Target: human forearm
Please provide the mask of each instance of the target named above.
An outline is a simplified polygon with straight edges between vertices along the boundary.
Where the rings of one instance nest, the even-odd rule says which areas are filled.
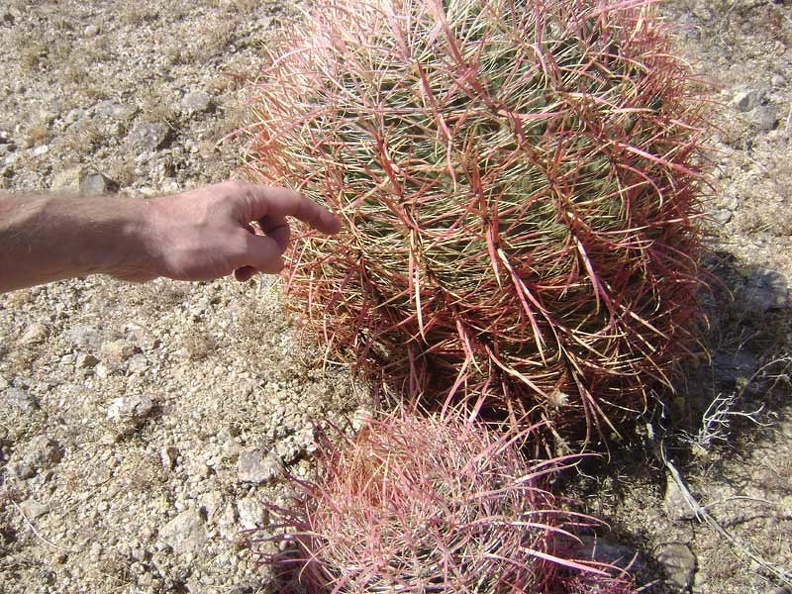
[[[160,276],[183,280],[211,280],[233,272],[239,281],[247,280],[257,272],[278,273],[284,265],[282,256],[288,246],[290,233],[287,217],[294,217],[323,233],[337,233],[341,222],[324,208],[302,196],[284,188],[262,186],[238,181],[228,181],[189,192],[150,199],[114,197],[18,196],[0,194],[0,292],[60,279],[102,273],[126,280],[143,281]]]
[[[146,220],[145,211],[148,207],[146,200],[135,198],[107,197],[83,197],[60,195],[36,196],[0,195],[0,292],[31,286],[50,281],[99,273],[111,274],[125,266],[126,255],[135,253],[143,248],[143,226]]]

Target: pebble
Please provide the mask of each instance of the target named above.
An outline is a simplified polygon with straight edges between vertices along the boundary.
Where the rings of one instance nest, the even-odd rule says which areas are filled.
[[[15,387],[8,387],[5,392],[3,399],[10,404],[12,408],[16,409],[22,412],[31,412],[40,408],[36,399],[26,391]]]
[[[764,97],[764,92],[757,89],[745,89],[737,92],[733,97],[731,103],[736,110],[740,112],[748,112],[760,105]]]
[[[692,586],[697,567],[697,562],[695,557],[689,546],[683,543],[666,543],[658,546],[655,550],[655,557],[664,569],[668,580],[670,584],[684,591]]]
[[[269,521],[268,513],[259,501],[250,497],[239,500],[236,505],[240,524],[244,529],[250,530],[262,527],[267,525]]]
[[[150,367],[149,363],[145,356],[145,355],[138,353],[131,357],[129,360],[127,368],[130,374],[136,374],[140,375],[146,372]]]
[[[760,132],[769,132],[776,128],[779,120],[779,116],[777,108],[772,105],[768,105],[764,106],[759,106],[754,109],[752,113],[752,121]]]
[[[206,542],[205,523],[201,513],[195,509],[186,509],[160,528],[159,534],[162,541],[173,549],[177,554],[196,556],[201,552]]]
[[[92,326],[84,324],[80,324],[72,327],[65,331],[64,337],[72,346],[88,350],[98,350],[101,345],[101,332],[96,328]]]
[[[666,487],[664,499],[664,509],[667,517],[674,521],[681,521],[690,520],[695,518],[695,512],[689,504],[677,482],[668,476],[666,482]]]
[[[239,481],[257,484],[267,484],[272,482],[282,474],[283,470],[283,465],[280,459],[272,453],[259,448],[247,448],[240,452],[237,467],[237,474]]]
[[[160,452],[160,456],[163,466],[168,470],[174,470],[178,462],[179,450],[174,446],[170,445],[164,447]]]
[[[91,543],[88,553],[89,558],[93,560],[98,560],[102,556],[103,550],[103,545],[99,542],[95,541]]]
[[[212,99],[210,95],[204,92],[192,92],[185,96],[182,101],[182,110],[184,114],[189,115],[211,111],[212,106]]]
[[[122,364],[132,357],[136,353],[137,349],[134,344],[125,339],[119,339],[103,343],[100,350],[102,360],[112,366],[118,366]]]
[[[768,269],[751,270],[745,278],[745,284],[743,298],[749,307],[763,313],[776,309],[782,309],[789,306],[789,289],[783,276],[775,271]]]
[[[205,514],[208,521],[211,522],[223,507],[223,496],[222,492],[218,490],[214,490],[201,495],[198,500],[200,508]]]
[[[733,388],[740,378],[748,378],[752,377],[759,367],[760,363],[757,355],[746,349],[744,349],[735,353],[728,350],[718,350],[711,354],[712,366],[717,378],[718,384],[729,388]]]
[[[29,479],[43,472],[52,468],[62,460],[63,456],[63,449],[57,441],[44,435],[40,435],[31,439],[24,447],[22,453],[22,459],[17,462],[12,461],[11,468],[15,475],[22,479]]]
[[[75,192],[79,190],[79,180],[81,167],[74,167],[59,172],[54,175],[50,187],[50,189],[54,191],[68,191]]]
[[[154,402],[150,396],[144,394],[117,398],[110,403],[107,409],[107,418],[113,422],[137,427],[149,416],[154,407]]]
[[[46,325],[39,322],[34,322],[28,326],[22,335],[19,340],[19,344],[25,346],[31,346],[39,344],[45,341],[49,333],[49,331]]]
[[[715,223],[720,226],[725,225],[733,219],[733,213],[730,209],[723,208],[712,210],[709,214],[709,218]]]
[[[170,139],[171,134],[171,130],[169,126],[163,123],[157,122],[143,122],[136,125],[130,132],[127,138],[127,142],[132,150],[138,153],[150,153],[164,147]]]
[[[47,506],[33,499],[29,499],[22,501],[19,505],[20,509],[27,519],[27,520],[31,521],[46,515],[50,511]]]
[[[80,193],[84,195],[91,195],[96,196],[106,194],[118,190],[118,184],[100,172],[92,168],[82,168],[79,173],[78,184]]]
[[[69,110],[63,118],[62,123],[66,126],[70,126],[81,120],[86,114],[86,110],[79,108],[76,108]]]
[[[138,108],[134,105],[120,104],[110,100],[105,100],[97,103],[94,109],[96,115],[98,116],[123,122],[131,120],[138,112]]]
[[[75,364],[78,369],[86,369],[95,367],[99,363],[99,359],[94,355],[90,353],[79,353],[76,359]]]

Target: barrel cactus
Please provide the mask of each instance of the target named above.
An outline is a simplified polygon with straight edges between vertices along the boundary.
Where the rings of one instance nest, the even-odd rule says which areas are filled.
[[[594,521],[565,510],[560,500],[545,489],[552,477],[575,461],[571,457],[534,461],[525,458],[518,446],[532,437],[530,428],[519,434],[499,434],[453,416],[415,416],[398,412],[367,421],[354,437],[335,447],[326,442],[320,450],[318,476],[311,482],[297,481],[297,502],[286,509],[273,508],[282,528],[268,539],[278,542],[280,552],[266,558],[269,564],[280,569],[282,592],[304,591],[308,594],[361,594],[377,592],[484,594],[591,592],[626,594],[637,591],[632,581],[618,570],[604,564],[574,559],[574,532]]]
[[[284,29],[253,89],[248,166],[254,180],[290,186],[330,206],[346,223],[346,231],[332,238],[307,234],[295,249],[289,268],[289,291],[327,342],[330,355],[352,359],[377,384],[429,411],[464,402],[477,414],[548,421],[554,432],[585,443],[594,435],[614,436],[641,415],[650,392],[672,384],[679,363],[691,352],[698,315],[700,234],[696,222],[699,209],[701,92],[685,65],[671,53],[669,35],[644,0],[329,0],[317,3],[300,24]]]

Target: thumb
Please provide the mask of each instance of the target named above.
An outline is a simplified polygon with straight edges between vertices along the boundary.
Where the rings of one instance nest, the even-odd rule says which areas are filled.
[[[275,240],[270,237],[248,234],[248,240],[247,261],[244,265],[252,267],[261,272],[271,274],[277,274],[283,269],[284,265],[281,248]]]

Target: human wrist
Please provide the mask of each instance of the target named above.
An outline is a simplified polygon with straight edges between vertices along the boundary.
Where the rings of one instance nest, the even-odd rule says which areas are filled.
[[[97,226],[95,236],[97,246],[85,250],[94,259],[85,263],[93,268],[88,273],[107,274],[120,279],[129,280],[146,280],[157,275],[152,265],[156,258],[155,207],[152,200],[136,197],[113,196],[104,199],[109,202],[90,217],[94,220]]]

